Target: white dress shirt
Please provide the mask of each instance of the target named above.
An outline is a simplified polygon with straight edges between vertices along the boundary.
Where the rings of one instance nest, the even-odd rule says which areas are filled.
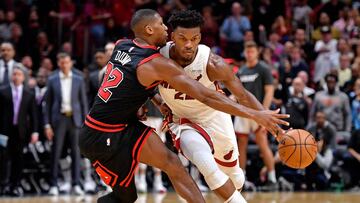
[[[64,76],[66,75],[61,71],[59,73],[60,77],[61,89],[62,100],[61,107],[61,113],[70,112],[72,111],[71,103],[71,99],[72,81],[72,75],[73,75],[72,71],[70,71],[68,76]]]
[[[0,60],[0,83],[3,83],[5,70],[5,62],[4,60]],[[7,62],[8,70],[8,75],[9,81],[11,81],[11,77],[13,69],[13,67],[15,63],[15,62],[12,58],[11,60]]]

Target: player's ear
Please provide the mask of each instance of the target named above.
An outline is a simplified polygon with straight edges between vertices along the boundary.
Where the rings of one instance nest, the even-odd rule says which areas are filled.
[[[173,35],[175,35],[174,32],[171,32],[171,41],[174,41],[175,36]]]
[[[149,25],[146,25],[145,28],[145,32],[150,35],[152,35],[154,32],[153,28]]]

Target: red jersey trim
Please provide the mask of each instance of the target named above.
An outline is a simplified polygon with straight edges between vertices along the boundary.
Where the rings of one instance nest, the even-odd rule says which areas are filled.
[[[214,157],[215,161],[220,165],[226,167],[233,167],[237,165],[237,159],[233,161],[229,162],[225,162],[218,159]]]
[[[150,89],[158,85],[164,81],[157,81],[159,82],[155,82],[151,85],[147,87],[146,86],[146,90]]]
[[[93,123],[103,127],[115,127],[113,128],[118,127],[123,127],[127,125],[125,124],[108,124],[98,121],[94,119],[89,115],[87,115],[86,118],[90,120],[89,121],[93,122]]]
[[[97,161],[94,162],[96,163],[93,163],[94,168],[97,168],[98,167],[107,173],[108,174],[101,174],[104,175],[112,175],[112,178],[110,180],[109,185],[113,187],[114,187],[117,181],[118,177],[119,176],[104,166],[97,160]]]
[[[160,53],[156,53],[152,55],[146,58],[145,58],[139,62],[138,66],[139,66],[155,58],[162,56]]]
[[[148,48],[156,50],[159,49],[155,46],[149,45],[142,45],[138,43],[134,40],[132,40],[134,44],[141,48]]]
[[[118,128],[114,129],[108,129],[97,126],[92,124],[86,120],[85,121],[84,123],[86,123],[84,124],[91,128],[99,131],[106,132],[110,133],[119,132],[125,129],[126,128],[125,126],[123,127]]]

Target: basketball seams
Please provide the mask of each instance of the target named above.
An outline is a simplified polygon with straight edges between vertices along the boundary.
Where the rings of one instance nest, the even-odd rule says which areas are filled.
[[[305,148],[307,152],[311,158],[311,160],[314,160],[315,159],[312,155],[308,150],[306,145],[305,144]],[[307,143],[307,139],[312,136],[310,132],[305,139],[305,143]],[[314,146],[316,144],[310,144]]]
[[[278,147],[278,150],[292,146],[318,146],[315,144],[291,144],[289,145],[285,145]]]

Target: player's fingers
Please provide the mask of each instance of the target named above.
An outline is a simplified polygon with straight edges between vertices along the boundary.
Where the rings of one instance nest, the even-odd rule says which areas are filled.
[[[288,126],[289,126],[289,122],[279,119],[274,119],[274,122],[277,124]]]
[[[274,114],[273,116],[277,118],[288,118],[291,116],[288,114]]]

